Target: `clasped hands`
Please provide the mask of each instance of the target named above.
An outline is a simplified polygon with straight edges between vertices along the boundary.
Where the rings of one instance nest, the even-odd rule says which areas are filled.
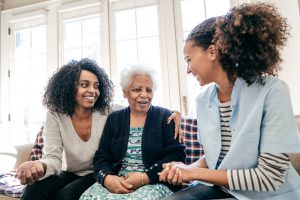
[[[149,179],[145,172],[132,172],[130,173],[129,173],[124,176],[111,175],[107,175],[104,180],[104,185],[110,192],[118,194],[125,194],[130,193],[134,191],[138,188],[143,186],[144,185],[149,183]]]
[[[37,181],[45,175],[46,169],[46,165],[44,164],[40,161],[36,160],[37,161],[28,161],[21,164],[18,168],[16,173],[16,177],[19,179],[21,184],[31,184]]]
[[[174,185],[181,185],[185,183],[188,183],[193,180],[193,170],[194,168],[184,164],[185,163],[179,162],[169,162],[171,163],[167,163],[163,164],[163,170],[159,173],[158,174],[159,176],[159,180],[162,181],[167,182]]]

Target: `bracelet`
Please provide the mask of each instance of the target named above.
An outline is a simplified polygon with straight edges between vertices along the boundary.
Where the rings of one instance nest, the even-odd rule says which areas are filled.
[[[142,175],[141,179],[142,178],[141,180],[142,186],[144,185],[144,173],[140,174]]]

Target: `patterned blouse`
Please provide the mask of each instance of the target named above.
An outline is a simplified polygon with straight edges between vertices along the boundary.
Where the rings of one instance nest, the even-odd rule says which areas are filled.
[[[131,172],[139,172],[144,171],[144,167],[142,159],[142,155],[141,144],[142,139],[143,127],[130,127],[128,144],[126,153],[124,159],[123,159],[121,168],[119,172],[119,176],[123,176],[128,173]]]

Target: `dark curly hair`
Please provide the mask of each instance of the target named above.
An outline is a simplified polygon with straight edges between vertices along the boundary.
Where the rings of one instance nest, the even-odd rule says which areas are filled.
[[[76,86],[79,80],[81,71],[86,70],[96,75],[99,82],[99,87],[100,95],[93,107],[93,111],[99,111],[103,114],[109,112],[113,96],[113,85],[103,68],[100,68],[95,61],[87,58],[85,58],[78,61],[74,60],[71,61],[67,64],[58,69],[50,79],[43,96],[43,105],[51,112],[56,112],[72,116],[75,110],[76,103],[75,96],[77,92],[77,88]]]
[[[223,17],[211,18],[195,27],[188,37],[186,41],[193,40],[197,46],[207,49],[210,44],[215,44],[217,49],[220,62],[230,81],[233,83],[236,77],[240,77],[246,81],[250,85],[256,81],[264,85],[262,76],[277,76],[280,69],[279,65],[282,60],[280,53],[280,51],[286,44],[289,33],[289,27],[287,23],[287,19],[281,16],[272,4],[260,3],[255,3],[251,4],[244,4],[234,7]]]

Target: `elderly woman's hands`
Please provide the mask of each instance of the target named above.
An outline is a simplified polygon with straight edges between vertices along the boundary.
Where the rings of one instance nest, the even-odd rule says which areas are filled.
[[[148,184],[150,180],[149,179],[148,175],[146,173],[142,172],[133,172],[126,174],[125,179],[126,181],[132,185],[133,185],[133,189],[136,189],[143,186],[144,185]]]
[[[104,180],[104,185],[110,192],[118,194],[125,194],[130,193],[134,191],[133,186],[133,185],[126,181],[124,177],[120,177],[115,175],[107,175]]]
[[[175,129],[174,138],[175,140],[178,136],[179,138],[179,142],[182,143],[183,143],[184,140],[183,139],[181,128],[181,113],[178,111],[174,111],[171,116],[167,119],[167,124],[168,124],[173,120],[175,124]]]
[[[18,167],[16,175],[20,181],[21,184],[31,184],[37,181],[45,175],[46,169],[46,165],[40,161],[36,160],[37,161],[28,161],[23,163]]]

